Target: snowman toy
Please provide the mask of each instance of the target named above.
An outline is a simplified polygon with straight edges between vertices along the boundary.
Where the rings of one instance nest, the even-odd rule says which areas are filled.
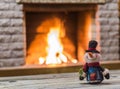
[[[105,76],[105,79],[109,79],[110,77],[109,70],[106,68],[101,67],[100,63],[101,57],[101,55],[99,51],[97,50],[96,49],[97,45],[98,45],[97,41],[93,40],[92,40],[90,41],[89,42],[89,46],[88,51],[87,49],[84,55],[85,63],[83,66],[84,67],[80,69],[79,74],[79,80],[84,80],[85,77],[87,81],[87,82],[91,84],[96,84],[101,83],[104,79]]]

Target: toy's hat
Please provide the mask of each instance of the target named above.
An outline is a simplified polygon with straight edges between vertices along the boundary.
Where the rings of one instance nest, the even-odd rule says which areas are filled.
[[[92,40],[90,41],[89,42],[89,46],[88,50],[85,51],[87,52],[91,52],[96,53],[100,53],[100,52],[96,50],[97,45],[98,45],[97,41],[93,40]]]

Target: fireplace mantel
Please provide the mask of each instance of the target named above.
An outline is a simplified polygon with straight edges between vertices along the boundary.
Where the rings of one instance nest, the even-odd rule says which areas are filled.
[[[31,3],[35,4],[36,3],[47,4],[45,3],[50,4],[69,4],[67,3],[72,4],[87,4],[85,3],[90,4],[98,4],[105,3],[106,0],[16,0],[17,3],[23,3],[21,4],[27,3],[27,4]]]

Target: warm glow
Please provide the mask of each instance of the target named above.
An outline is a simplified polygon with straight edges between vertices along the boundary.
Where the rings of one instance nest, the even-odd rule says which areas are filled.
[[[78,62],[77,59],[73,59],[72,61],[73,63],[77,63]]]
[[[45,59],[41,57],[39,59],[39,64],[45,64],[43,63],[48,64],[56,64],[67,63],[68,61],[67,57],[63,54],[63,46],[60,39],[60,28],[51,28],[49,33],[48,34],[47,43],[48,41],[47,54],[48,54],[46,58]],[[77,60],[75,59],[70,58],[72,63],[77,63]]]
[[[64,38],[66,37],[65,29],[63,21],[60,20],[62,19],[56,18],[51,18],[53,19],[49,19],[45,21],[38,27],[37,32],[38,33],[35,37],[33,41],[32,41],[27,53],[28,55],[26,59],[26,64],[54,64],[71,63],[75,63],[79,62],[75,59],[73,57],[68,51],[68,47],[69,47],[69,51],[71,52],[71,49],[74,50],[74,47],[70,45],[70,40]],[[65,46],[62,42],[64,41],[61,39],[65,39],[67,41]],[[65,47],[68,46],[67,49],[67,52],[64,47]],[[68,42],[69,44],[69,45],[67,44]]]
[[[48,44],[47,50],[48,54],[46,58],[46,62],[45,64],[61,64],[62,62],[66,63],[67,61],[67,57],[62,53],[63,51],[63,47],[61,43],[60,36],[60,29],[58,28],[51,28],[49,33],[48,36],[48,40],[47,38]],[[39,60],[40,64],[43,64],[45,61],[43,60],[45,59],[40,57]]]
[[[39,59],[39,63],[42,64],[45,62],[45,59],[41,57]]]
[[[48,56],[46,58],[46,64],[59,64],[63,62],[67,62],[67,58],[62,54],[63,49],[62,45],[60,41],[60,34],[59,36],[60,32],[60,29],[58,28],[52,28],[51,27],[50,32],[48,35],[48,49],[47,47],[48,51],[47,49],[48,53]]]
[[[56,18],[54,18],[51,22],[54,21],[55,25],[53,26],[51,25],[48,30],[49,30],[49,31],[47,35],[47,42],[48,46],[46,48],[47,56],[45,57],[40,57],[39,60],[39,64],[55,64],[68,63],[68,60],[73,63],[77,63],[77,60],[72,58],[71,55],[69,58],[69,56],[64,54],[64,49],[63,45],[61,41],[61,37],[64,37],[65,35],[65,33],[63,23],[60,19]],[[50,22],[48,23],[50,24]]]

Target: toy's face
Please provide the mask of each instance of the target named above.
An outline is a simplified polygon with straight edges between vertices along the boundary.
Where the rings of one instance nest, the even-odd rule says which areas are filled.
[[[85,57],[85,61],[88,63],[99,62],[101,58],[101,55],[97,53],[93,53],[89,52],[87,53],[86,53],[84,57]]]

